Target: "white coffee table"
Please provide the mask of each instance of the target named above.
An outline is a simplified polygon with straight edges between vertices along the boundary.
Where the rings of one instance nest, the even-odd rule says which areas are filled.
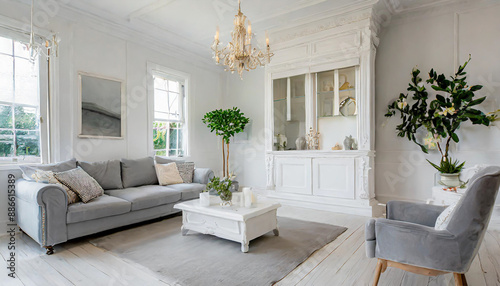
[[[250,241],[271,231],[277,236],[279,235],[277,220],[277,210],[281,205],[278,203],[266,201],[260,201],[251,208],[239,207],[234,206],[228,207],[222,207],[217,203],[213,203],[208,207],[204,207],[200,206],[199,200],[197,199],[177,204],[173,207],[182,211],[183,220],[182,231],[182,235],[185,236],[189,230],[212,235],[229,240],[241,242],[241,252],[248,252]]]

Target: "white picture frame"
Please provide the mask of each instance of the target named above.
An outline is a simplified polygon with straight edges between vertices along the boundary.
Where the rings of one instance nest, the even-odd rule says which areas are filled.
[[[85,138],[116,139],[125,139],[126,105],[126,101],[125,84],[123,80],[93,74],[84,72],[78,72],[79,96],[78,101],[79,133],[78,138]]]

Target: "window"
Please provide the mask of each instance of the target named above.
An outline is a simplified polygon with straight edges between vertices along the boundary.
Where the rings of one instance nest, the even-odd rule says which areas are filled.
[[[185,117],[185,104],[186,100],[185,91],[185,84],[186,80],[181,79],[175,76],[156,71],[153,71],[153,114],[153,148],[155,155],[177,157],[182,157],[186,156],[186,139],[187,137]]]
[[[38,163],[42,162],[41,146],[40,101],[40,79],[39,60],[30,61],[30,56],[25,44],[8,38],[0,37],[0,163],[27,162],[31,162]]]

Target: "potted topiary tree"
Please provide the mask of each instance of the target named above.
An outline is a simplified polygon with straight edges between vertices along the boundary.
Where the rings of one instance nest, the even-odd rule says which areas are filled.
[[[441,183],[451,187],[456,187],[462,184],[459,179],[459,175],[465,163],[451,158],[449,146],[452,141],[458,143],[460,138],[456,133],[462,123],[469,121],[473,124],[489,126],[490,122],[496,119],[496,115],[487,115],[473,107],[482,103],[487,97],[475,98],[475,93],[481,89],[481,85],[469,86],[466,81],[466,74],[465,69],[471,58],[470,57],[463,65],[459,67],[455,75],[447,79],[444,74],[439,75],[432,68],[429,73],[429,77],[426,81],[436,93],[435,99],[429,98],[429,94],[417,68],[413,68],[411,81],[407,89],[411,95],[401,93],[398,99],[389,105],[386,117],[391,117],[399,113],[402,121],[396,128],[398,136],[407,138],[419,146],[424,153],[428,153],[427,146],[418,141],[416,134],[421,127],[428,131],[430,140],[426,143],[436,145],[441,155],[441,159],[439,165],[426,160],[441,173]]]
[[[219,109],[206,113],[202,121],[209,127],[211,132],[215,132],[217,136],[222,136],[222,142],[223,174],[226,178],[230,178],[229,165],[229,146],[231,138],[236,134],[244,131],[245,126],[249,123],[249,118],[245,117],[239,108],[234,107],[230,109],[225,110]]]

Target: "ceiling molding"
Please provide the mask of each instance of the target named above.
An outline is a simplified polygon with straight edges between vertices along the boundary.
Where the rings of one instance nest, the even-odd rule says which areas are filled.
[[[127,16],[128,21],[130,21],[136,18],[140,17],[170,4],[177,0],[159,0],[155,2],[145,6],[135,11],[134,11]]]
[[[103,16],[103,14],[108,14],[101,11],[98,15],[76,7],[63,4],[60,12],[58,16],[71,22],[79,21],[96,30],[140,45],[144,45],[151,49],[165,54],[169,54],[184,61],[200,67],[218,72],[224,70],[220,67],[216,66],[212,60],[207,57],[188,49],[180,47],[183,46],[187,47],[198,44],[187,40],[179,39],[179,45],[175,45],[163,40],[165,37],[178,38],[173,34],[163,30],[165,35],[162,37],[156,37],[135,28],[127,21],[116,17],[112,15]],[[158,29],[158,27],[152,27],[152,28]]]

